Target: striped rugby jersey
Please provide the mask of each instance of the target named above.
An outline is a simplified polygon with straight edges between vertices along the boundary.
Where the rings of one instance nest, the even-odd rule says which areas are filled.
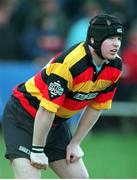
[[[63,119],[67,119],[71,117],[84,107],[89,106],[97,110],[110,109],[113,97],[115,93],[117,86],[117,82],[121,74],[122,64],[120,59],[118,56],[115,60],[109,61],[106,60],[102,66],[99,72],[97,74],[89,48],[84,42],[82,42],[74,46],[67,51],[60,54],[56,56],[41,70],[33,77],[24,83],[19,85],[13,89],[13,95],[18,99],[25,110],[34,118],[38,109],[39,105],[48,110],[52,112],[55,112],[56,116]]]

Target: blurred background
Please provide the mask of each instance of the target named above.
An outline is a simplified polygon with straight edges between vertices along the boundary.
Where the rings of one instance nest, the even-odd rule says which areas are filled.
[[[99,13],[109,13],[118,16],[124,24],[125,32],[120,55],[123,59],[123,73],[119,85],[118,90],[115,96],[112,109],[104,112],[92,130],[82,144],[83,149],[85,152],[84,160],[89,172],[91,178],[137,178],[137,1],[135,0],[51,0],[0,0],[0,178],[14,178],[8,161],[4,157],[5,148],[2,135],[1,125],[3,109],[8,98],[12,92],[12,88],[17,84],[26,80],[33,75],[51,59],[55,55],[59,52],[65,50],[74,44],[85,40],[87,29],[89,19]],[[55,174],[50,170],[46,172],[43,171],[42,178],[57,178]],[[78,119],[79,114],[73,118],[74,122]]]

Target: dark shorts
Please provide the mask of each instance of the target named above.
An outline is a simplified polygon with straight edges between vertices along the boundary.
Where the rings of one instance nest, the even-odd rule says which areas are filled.
[[[5,143],[6,145],[6,152],[5,157],[9,159],[24,157],[28,159],[30,159],[30,154],[32,142],[33,130],[34,121],[32,117],[23,109],[17,99],[16,99],[12,96],[9,100],[6,106],[4,111],[2,125]],[[52,162],[57,160],[64,159],[66,156],[66,148],[72,137],[69,127],[67,123],[68,122],[61,122],[51,128],[49,133],[47,139],[46,145],[44,151],[48,158],[49,158],[49,162]]]

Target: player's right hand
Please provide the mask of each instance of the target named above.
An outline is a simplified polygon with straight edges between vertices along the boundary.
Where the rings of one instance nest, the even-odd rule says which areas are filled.
[[[35,167],[35,168],[42,169],[47,169],[48,165],[48,158],[43,151],[42,153],[31,152],[30,157],[31,165]]]

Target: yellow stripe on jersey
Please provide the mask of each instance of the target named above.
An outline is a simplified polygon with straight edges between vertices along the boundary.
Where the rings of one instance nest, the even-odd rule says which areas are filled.
[[[29,93],[33,96],[36,96],[38,100],[40,100],[41,102],[42,96],[42,95],[40,91],[39,90],[35,85],[34,77],[30,79],[25,83],[25,87],[28,93]]]
[[[111,109],[112,104],[112,100],[109,100],[104,103],[97,103],[93,101],[92,102],[90,105],[90,107],[91,107],[97,110],[107,109]]]
[[[76,111],[72,111],[63,107],[60,107],[56,114],[58,116],[64,118],[70,118],[71,117],[79,111],[80,110]]]
[[[52,112],[55,112],[55,114],[60,106],[52,102],[47,100],[44,98],[43,97],[40,103],[40,107],[41,106],[46,109]]]
[[[69,89],[72,89],[73,85],[72,81],[73,83],[73,78],[66,64],[56,63],[52,64],[51,65],[47,67],[46,71],[47,75],[50,75],[53,71],[53,74],[55,74],[61,77],[63,77],[63,79],[64,79],[69,83],[67,85]]]
[[[78,92],[76,91],[80,92],[81,92],[81,91],[86,93],[99,91],[102,90],[106,89],[108,87],[112,84],[112,82],[108,80],[97,80],[96,82],[88,81],[85,83],[86,82],[80,83],[74,86],[73,91],[74,92]]]
[[[57,67],[58,67],[62,64],[58,63],[54,63],[52,64],[48,64],[50,65],[46,67],[48,68],[44,69],[46,70],[46,74],[49,76],[51,73],[52,72],[56,71]]]
[[[69,63],[69,66],[70,68],[75,64],[86,55],[86,53],[85,49],[83,45],[83,43],[81,43],[78,47],[73,50],[72,49],[72,53],[71,51],[66,57],[65,56],[64,63]]]

